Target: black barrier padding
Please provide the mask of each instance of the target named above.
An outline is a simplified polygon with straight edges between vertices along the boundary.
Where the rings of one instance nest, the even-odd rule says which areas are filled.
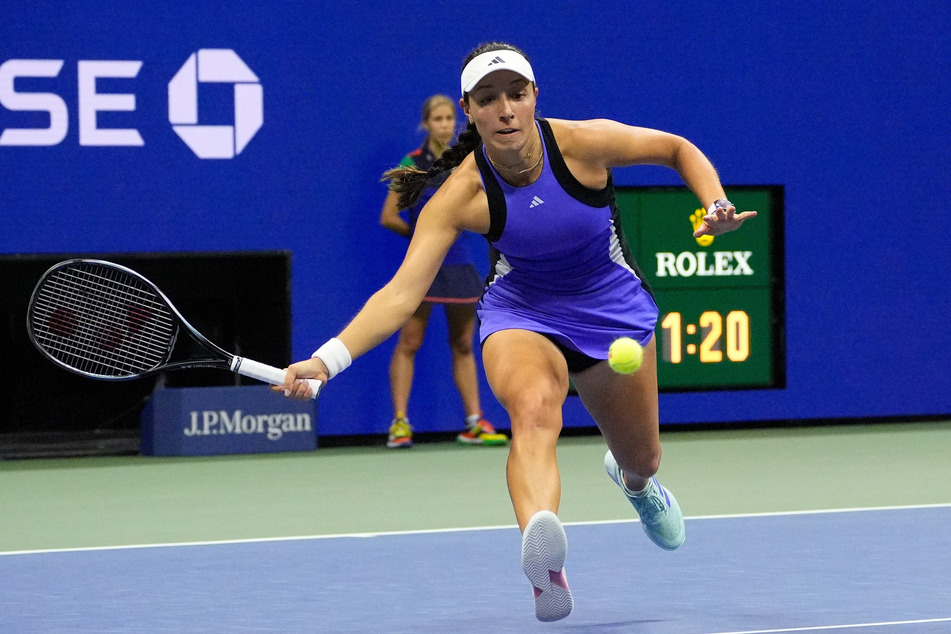
[[[0,446],[0,457],[8,456],[25,443],[63,445],[63,456],[73,453],[67,445],[97,439],[101,445],[109,445],[109,437],[133,437],[139,430],[139,415],[154,388],[162,384],[173,387],[200,387],[256,384],[251,380],[225,371],[201,369],[170,372],[154,377],[124,381],[99,381],[75,375],[52,364],[33,347],[26,332],[26,314],[31,293],[40,276],[55,263],[75,257],[103,259],[127,266],[153,281],[197,330],[227,351],[283,368],[290,356],[290,253],[286,251],[256,252],[16,255],[0,256]],[[39,447],[35,455],[59,453],[44,451]]]

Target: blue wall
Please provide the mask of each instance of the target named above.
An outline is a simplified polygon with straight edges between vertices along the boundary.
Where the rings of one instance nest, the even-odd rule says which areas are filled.
[[[10,59],[63,59],[57,78],[19,79],[16,91],[57,93],[68,108],[69,129],[63,142],[50,147],[0,147],[0,253],[30,253],[292,249],[294,359],[333,336],[395,270],[406,244],[376,225],[385,190],[378,175],[419,143],[418,104],[434,91],[456,95],[460,60],[478,42],[501,38],[518,44],[531,55],[538,80],[540,114],[557,118],[605,117],[682,134],[706,151],[727,184],[783,184],[786,192],[787,388],[780,390],[661,395],[662,422],[683,423],[951,414],[951,281],[951,248],[946,228],[951,190],[951,4],[944,2],[813,2],[546,3],[542,18],[532,3],[283,3],[193,1],[140,6],[95,0],[81,3],[6,2],[0,27],[0,63]],[[264,125],[234,160],[201,160],[174,134],[168,119],[167,84],[193,51],[232,48],[257,76],[264,90]],[[334,381],[320,400],[322,434],[382,433],[390,420],[387,374],[392,338]],[[136,95],[134,111],[100,113],[99,128],[136,128],[145,142],[142,147],[91,147],[79,145],[78,60],[140,60],[143,65],[135,78],[99,80],[97,91]],[[462,422],[459,401],[451,384],[444,326],[438,314],[421,357],[410,412],[419,429],[452,430]],[[231,124],[231,86],[200,85],[201,124]],[[679,184],[675,174],[658,168],[626,168],[615,174],[619,185]],[[0,107],[0,128],[45,128],[48,116]],[[508,422],[483,383],[486,413],[504,427]],[[569,401],[568,424],[591,424],[575,400]],[[485,248],[475,239],[468,244],[480,256]]]

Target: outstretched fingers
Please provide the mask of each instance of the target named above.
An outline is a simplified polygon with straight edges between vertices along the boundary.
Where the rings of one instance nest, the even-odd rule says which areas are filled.
[[[745,221],[756,216],[758,212],[752,211],[736,212],[736,208],[731,205],[727,207],[717,207],[712,211],[703,217],[703,223],[693,234],[694,237],[700,237],[706,235],[718,235],[738,229]]]

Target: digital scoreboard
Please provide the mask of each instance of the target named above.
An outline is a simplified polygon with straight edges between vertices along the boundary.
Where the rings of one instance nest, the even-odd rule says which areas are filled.
[[[759,214],[736,231],[713,237],[692,237],[705,212],[694,194],[686,187],[617,187],[616,192],[623,230],[637,262],[652,289],[660,311],[656,329],[659,390],[664,391],[770,388],[785,387],[785,327],[783,223],[783,186],[739,186],[726,188],[727,198],[735,204],[738,211],[755,210]]]

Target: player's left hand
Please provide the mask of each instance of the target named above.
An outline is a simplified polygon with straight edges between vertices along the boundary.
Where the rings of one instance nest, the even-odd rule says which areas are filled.
[[[757,211],[746,211],[737,213],[734,205],[728,201],[721,199],[714,203],[703,218],[703,224],[693,233],[693,237],[698,238],[705,235],[715,236],[738,229],[744,221],[757,215]]]

